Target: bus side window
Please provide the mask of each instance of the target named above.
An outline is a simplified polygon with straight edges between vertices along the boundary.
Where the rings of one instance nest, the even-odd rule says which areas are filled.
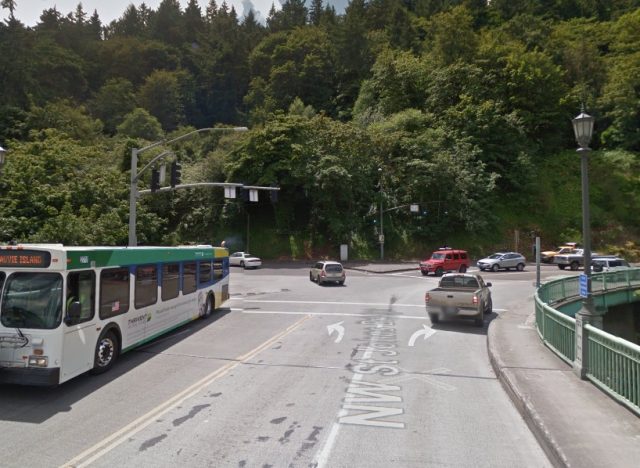
[[[224,263],[222,259],[217,259],[213,261],[213,272],[214,282],[218,282],[220,280],[224,277]]]
[[[153,264],[149,265],[136,266],[134,297],[135,308],[138,309],[157,303],[158,282],[157,265]]]
[[[66,301],[67,313],[72,302],[79,302],[81,313],[79,319],[72,324],[81,323],[90,320],[94,317],[95,307],[95,273],[92,271],[81,271],[79,272],[71,272],[67,277],[67,292]]]
[[[211,274],[211,260],[204,260],[199,262],[199,275],[198,282],[200,286],[208,284],[212,281]]]
[[[119,267],[117,268],[111,268],[102,270],[100,277],[100,302],[99,317],[103,319],[126,313],[129,309],[129,303],[130,299],[129,290],[130,281],[129,268],[125,267]]]
[[[166,301],[178,297],[180,282],[180,267],[178,263],[162,264],[162,271],[161,294],[162,301]]]
[[[196,262],[187,262],[183,264],[183,274],[182,289],[183,295],[195,292],[197,288],[196,281]]]

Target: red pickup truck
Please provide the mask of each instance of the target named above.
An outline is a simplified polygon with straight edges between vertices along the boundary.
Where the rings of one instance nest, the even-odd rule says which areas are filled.
[[[428,275],[431,271],[434,275],[439,276],[448,271],[453,271],[463,273],[466,271],[469,266],[469,258],[467,252],[463,250],[452,249],[448,248],[442,248],[432,253],[430,258],[420,262],[420,269],[423,275]]]

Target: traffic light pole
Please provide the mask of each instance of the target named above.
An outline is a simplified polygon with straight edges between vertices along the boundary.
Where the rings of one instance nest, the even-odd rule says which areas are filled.
[[[155,158],[143,168],[137,172],[138,155],[143,152],[161,145],[171,144],[177,142],[197,133],[213,131],[223,131],[244,132],[248,131],[248,127],[234,127],[230,128],[222,127],[216,127],[212,128],[203,128],[195,130],[179,136],[170,140],[164,140],[158,141],[140,149],[132,148],[131,161],[130,196],[129,211],[129,223],[128,246],[137,246],[136,225],[136,209],[137,199],[142,192],[137,190],[137,185],[140,175],[150,167],[156,161],[170,152],[165,152]]]

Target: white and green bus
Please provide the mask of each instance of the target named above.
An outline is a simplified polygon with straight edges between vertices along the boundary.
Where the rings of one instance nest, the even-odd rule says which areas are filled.
[[[199,317],[207,317],[229,297],[229,266],[227,249],[207,245],[168,247],[68,247],[50,244],[25,244],[14,246],[0,246],[0,383],[13,383],[31,385],[57,385],[87,371],[99,373],[110,369],[120,354]]]

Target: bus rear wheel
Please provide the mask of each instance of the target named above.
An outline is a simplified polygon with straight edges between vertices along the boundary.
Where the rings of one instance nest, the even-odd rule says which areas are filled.
[[[213,311],[213,307],[214,299],[213,299],[211,294],[210,293],[207,297],[204,313],[203,317],[205,318],[210,317]]]
[[[114,364],[117,359],[119,352],[119,346],[118,339],[113,331],[108,331],[101,336],[97,342],[94,357],[94,366],[92,370],[92,374],[100,374],[109,370]]]

